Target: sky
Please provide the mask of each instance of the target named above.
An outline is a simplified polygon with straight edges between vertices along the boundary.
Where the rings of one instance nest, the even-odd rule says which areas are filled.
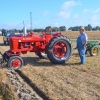
[[[32,29],[39,28],[45,28],[48,26],[55,27],[66,26],[66,30],[67,29],[70,27],[77,26],[86,26],[89,24],[91,24],[93,26],[91,27],[100,26],[100,0],[0,0],[0,29],[22,29],[23,27],[23,22],[24,20],[27,29],[30,29],[31,27],[31,22],[32,24]]]

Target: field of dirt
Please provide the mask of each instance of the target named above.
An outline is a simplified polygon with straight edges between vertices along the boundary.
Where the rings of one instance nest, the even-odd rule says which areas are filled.
[[[86,64],[82,65],[79,64],[80,60],[78,55],[77,50],[74,50],[72,55],[70,59],[64,64],[62,65],[57,65],[53,64],[47,59],[39,59],[39,58],[36,54],[28,52],[27,54],[23,55],[21,55],[26,62],[26,66],[25,64],[20,70],[24,75],[30,79],[32,83],[36,85],[45,95],[49,97],[50,100],[100,100],[100,54],[96,56],[90,56],[89,53],[86,55]],[[99,39],[100,41],[100,32],[86,32],[88,35],[90,40],[91,39]],[[63,32],[63,34],[71,39],[72,38],[76,39],[79,34],[78,32],[74,32],[68,31],[70,32]],[[10,46],[4,46],[3,44],[2,35],[0,38],[0,51],[3,53],[10,48],[8,47]]]
[[[100,31],[88,31],[84,32],[88,35],[88,39],[91,40],[91,39],[94,40],[100,40]],[[79,33],[78,31],[73,31],[75,32],[71,31],[65,31],[67,32],[63,32],[61,33],[71,39],[76,39],[78,37]]]

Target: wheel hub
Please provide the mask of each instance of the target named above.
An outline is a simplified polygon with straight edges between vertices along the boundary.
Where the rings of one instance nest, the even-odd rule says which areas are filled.
[[[63,51],[62,48],[58,48],[57,51],[61,53]]]
[[[98,48],[94,48],[92,51],[93,54],[97,54],[98,52]]]
[[[58,42],[54,45],[53,52],[54,56],[61,59],[62,57],[63,59],[66,54],[67,52],[67,47],[65,43],[63,42]]]
[[[12,61],[12,66],[15,67],[20,67],[21,64],[19,59],[16,59]]]

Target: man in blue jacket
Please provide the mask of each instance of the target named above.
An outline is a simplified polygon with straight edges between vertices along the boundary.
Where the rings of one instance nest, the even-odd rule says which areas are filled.
[[[83,64],[85,64],[86,60],[85,54],[86,50],[86,47],[88,39],[87,34],[84,32],[85,30],[83,26],[79,28],[81,29],[79,30],[80,34],[77,39],[77,45],[78,51],[81,61],[80,63]]]

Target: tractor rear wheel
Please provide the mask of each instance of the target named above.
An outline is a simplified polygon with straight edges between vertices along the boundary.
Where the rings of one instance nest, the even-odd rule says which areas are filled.
[[[47,54],[43,53],[44,52],[40,52],[36,54],[40,57],[39,58],[43,59],[47,59]]]
[[[95,56],[98,55],[99,51],[99,47],[97,46],[95,46],[91,48],[90,53],[91,56]]]
[[[72,46],[70,41],[67,37],[63,36],[57,36],[59,37],[54,37],[54,38],[50,40],[49,44],[47,46],[47,51],[46,49],[47,55],[47,56],[52,63],[57,64],[62,64],[66,62],[70,57],[72,53]]]
[[[11,69],[16,70],[22,67],[24,63],[22,58],[19,56],[14,56],[10,57],[10,58],[8,62],[8,65]]]

